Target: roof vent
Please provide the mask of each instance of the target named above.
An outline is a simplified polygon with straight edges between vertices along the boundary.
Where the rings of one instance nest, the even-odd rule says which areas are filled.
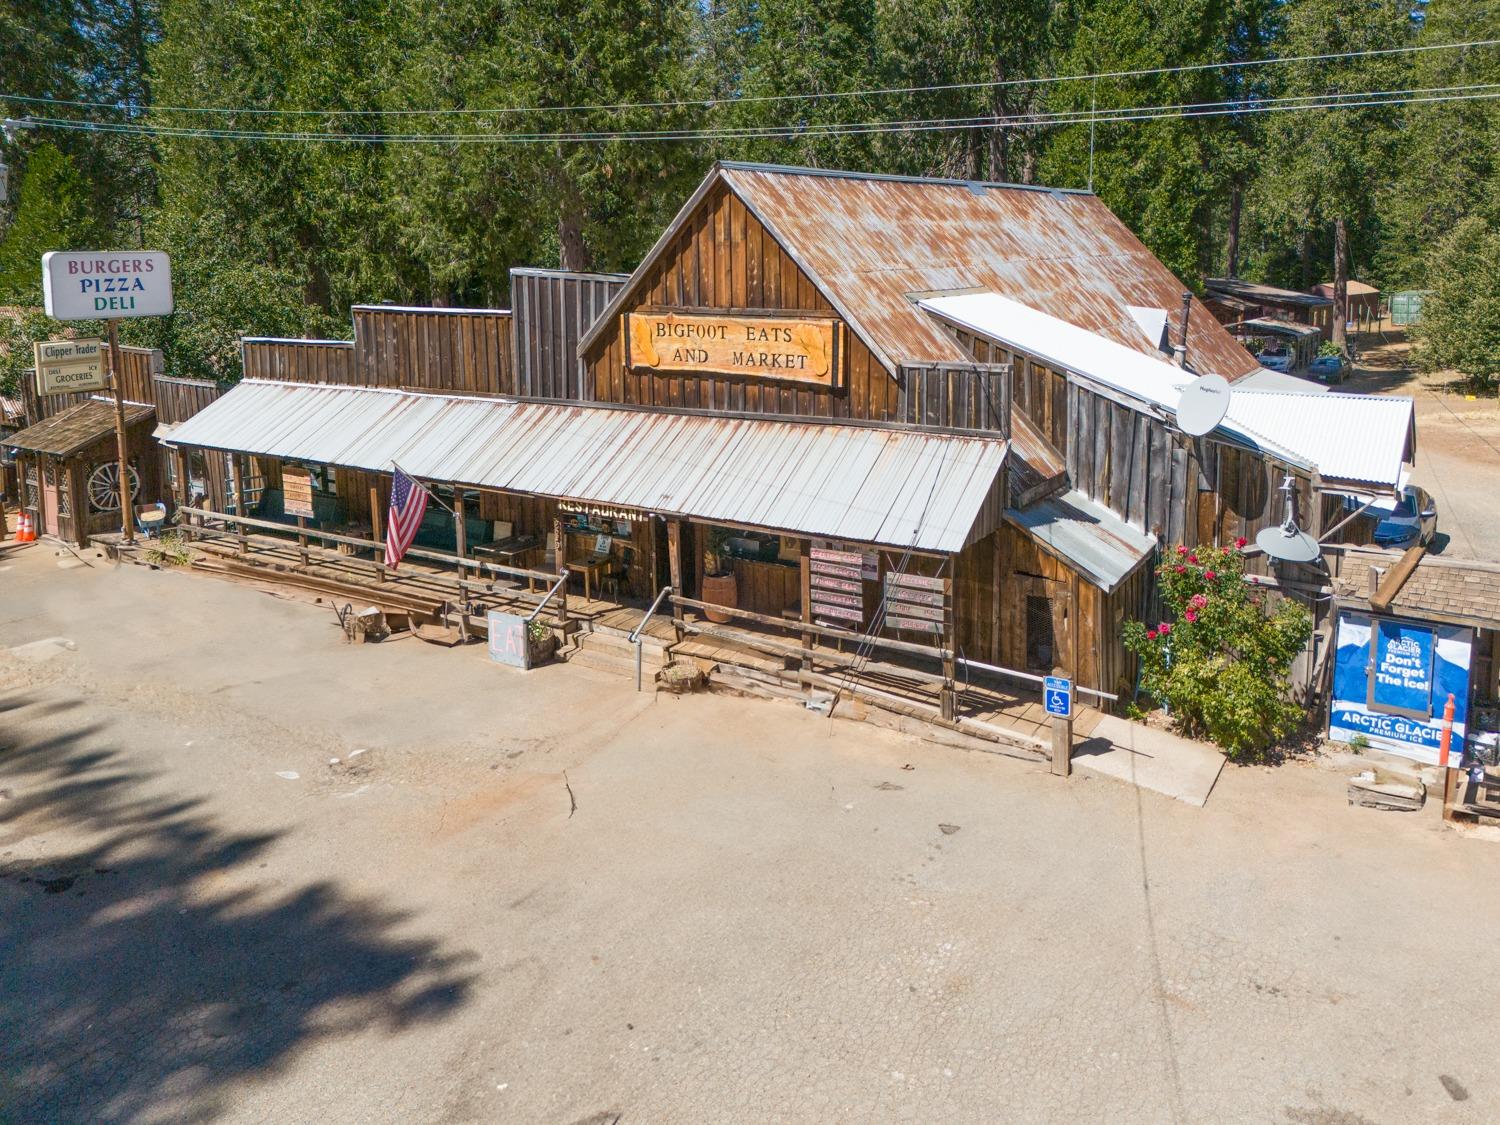
[[[986,195],[988,190],[987,185],[981,182],[967,182],[965,185],[970,193],[976,196],[982,197]]]

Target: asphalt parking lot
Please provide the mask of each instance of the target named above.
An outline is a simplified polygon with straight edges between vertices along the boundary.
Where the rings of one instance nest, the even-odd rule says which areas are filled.
[[[770,703],[717,696],[655,699],[602,672],[557,666],[526,675],[411,640],[347,647],[327,610],[202,577],[74,560],[39,545],[0,563],[0,1119],[30,1121],[856,1122],[921,1121],[1488,1122],[1496,1119],[1500,1082],[1490,1057],[1500,1021],[1482,986],[1500,934],[1499,845],[1445,831],[1435,816],[1350,809],[1337,774],[1307,765],[1226,770],[1205,810],[1082,774],[1064,782],[1028,765]]]

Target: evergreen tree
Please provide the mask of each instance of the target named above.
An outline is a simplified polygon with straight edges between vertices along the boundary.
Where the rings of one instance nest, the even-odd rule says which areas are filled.
[[[1417,340],[1416,359],[1421,368],[1428,371],[1455,370],[1477,388],[1500,382],[1500,240],[1499,216],[1492,212],[1489,216],[1473,215],[1461,221],[1450,233],[1438,241],[1427,260],[1425,278],[1432,291],[1423,300],[1422,318],[1415,330]]]
[[[1256,187],[1256,207],[1264,224],[1284,240],[1300,237],[1303,247],[1301,289],[1320,279],[1311,271],[1313,240],[1319,228],[1332,228],[1331,274],[1335,292],[1334,342],[1342,347],[1352,239],[1367,259],[1377,216],[1377,196],[1393,175],[1399,106],[1363,107],[1276,113],[1266,127],[1266,155]],[[1371,0],[1357,5],[1341,0],[1304,0],[1288,9],[1281,53],[1292,58],[1388,49],[1409,44],[1416,31],[1407,0]],[[1318,60],[1278,67],[1281,94],[1319,99],[1335,95],[1406,87],[1409,63],[1405,55]]]
[[[835,130],[880,118],[884,104],[861,97],[825,96],[868,89],[878,84],[876,64],[876,3],[872,0],[722,0],[710,8],[709,29],[713,63],[714,94],[719,100],[712,124],[727,131],[794,130],[793,135],[772,137],[728,136],[715,141],[714,152],[721,157],[801,166],[873,170],[871,134]]]
[[[900,120],[1007,118],[1034,112],[1044,106],[1046,85],[1019,81],[1049,75],[1063,34],[1060,0],[1011,0],[999,4],[983,0],[883,0],[879,9],[880,49],[885,84],[909,88],[965,86],[969,88],[916,90],[883,103],[883,116]],[[923,133],[898,133],[882,136],[879,146],[883,166],[893,170],[1004,182],[1033,183],[1045,132],[1041,127],[1006,125]]]
[[[1451,101],[1410,104],[1403,112],[1395,141],[1394,171],[1378,200],[1381,214],[1375,276],[1387,290],[1425,286],[1425,259],[1436,234],[1450,231],[1464,218],[1481,212],[1487,194],[1500,198],[1500,116],[1493,101]],[[1485,47],[1451,51],[1427,51],[1413,57],[1410,86],[1427,89],[1500,83],[1500,48]],[[1419,43],[1436,44],[1500,38],[1500,8],[1472,4],[1467,0],[1430,0],[1421,28]]]
[[[91,249],[98,228],[87,183],[71,158],[46,141],[30,152],[18,181],[19,201],[13,220],[0,239],[0,304],[37,305],[42,304],[41,257],[50,250]]]
[[[1172,271],[1189,283],[1211,270],[1218,257],[1213,222],[1217,203],[1228,196],[1227,186],[1236,165],[1224,157],[1225,147],[1235,143],[1239,129],[1229,116],[1191,115],[1093,125],[1087,120],[1092,109],[1129,109],[1149,113],[1153,108],[1229,101],[1232,81],[1224,69],[1205,68],[1058,84],[1049,95],[1049,109],[1082,115],[1083,121],[1060,128],[1049,141],[1041,160],[1042,181],[1060,186],[1086,186],[1092,176],[1095,191]],[[1241,21],[1240,5],[1231,0],[1076,0],[1077,28],[1058,69],[1067,74],[1090,74],[1202,66],[1223,61]]]

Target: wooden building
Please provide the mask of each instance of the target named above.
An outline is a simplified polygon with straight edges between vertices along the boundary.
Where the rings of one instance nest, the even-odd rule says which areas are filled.
[[[119,466],[114,405],[99,398],[79,402],[3,440],[14,453],[20,476],[23,508],[37,515],[39,533],[80,546],[87,545],[91,535],[119,531],[122,525],[119,482]],[[136,504],[161,494],[160,459],[151,436],[156,416],[153,407],[133,403],[125,406],[129,477],[132,500]]]
[[[1411,451],[1410,402],[1382,400],[1361,451],[1333,447],[1267,392],[1234,391],[1234,409],[1212,433],[1193,439],[1175,425],[1180,390],[1202,373],[1253,380],[1258,364],[1101,203],[1085,192],[721,163],[716,165],[630,277],[516,271],[513,310],[358,308],[351,342],[245,340],[247,380],[168,439],[172,444],[246,460],[243,475],[264,480],[257,507],[276,516],[277,476],[288,463],[317,467],[328,520],[370,523],[394,464],[434,484],[463,518],[430,507],[428,533],[459,554],[531,551],[588,575],[621,599],[647,600],[668,581],[690,601],[733,602],[767,620],[933,644],[951,656],[1033,673],[1064,667],[1084,686],[1128,690],[1134,673],[1119,642],[1123,622],[1155,612],[1154,558],[1163,542],[1228,542],[1282,519],[1275,486],[1293,475],[1303,525],[1331,531],[1350,491],[1389,491]],[[1323,395],[1320,419],[1350,409],[1349,396]]]
[[[1316,292],[1307,293],[1234,278],[1207,278],[1204,283],[1209,299],[1222,323],[1231,323],[1258,318],[1278,319],[1317,327],[1322,340],[1332,339],[1334,304],[1331,296]]]

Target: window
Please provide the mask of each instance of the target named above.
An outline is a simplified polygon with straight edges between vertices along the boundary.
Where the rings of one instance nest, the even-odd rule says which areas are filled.
[[[1054,638],[1052,604],[1051,599],[1044,596],[1028,595],[1026,599],[1026,665],[1028,670],[1050,673],[1054,666]]]
[[[333,467],[326,465],[309,465],[308,469],[313,490],[328,493],[335,493],[337,489],[336,473]]]
[[[40,509],[40,494],[37,467],[33,464],[27,464],[25,471],[25,493],[24,506],[29,509],[35,511]]]

